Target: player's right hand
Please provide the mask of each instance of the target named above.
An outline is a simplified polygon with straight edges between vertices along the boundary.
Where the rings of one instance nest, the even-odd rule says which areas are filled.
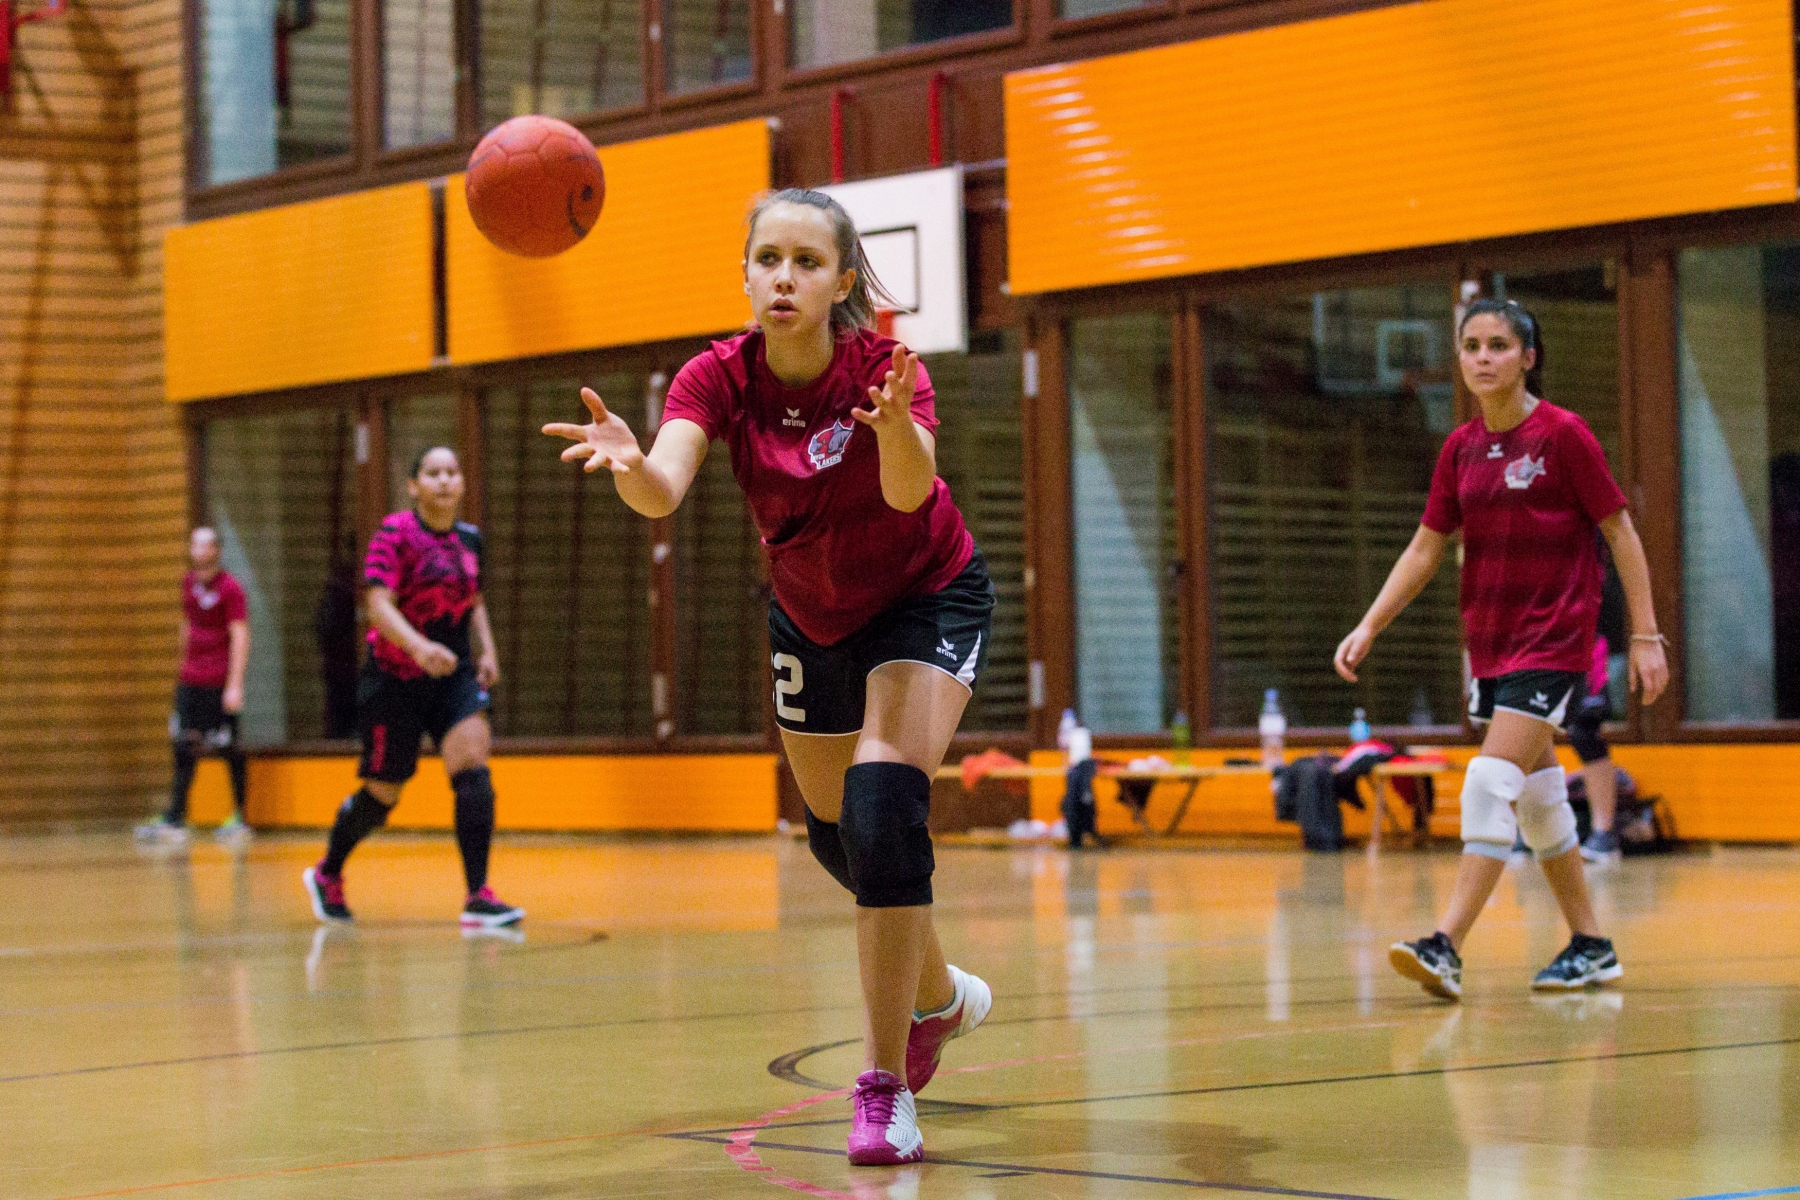
[[[430,677],[439,678],[446,676],[455,670],[458,662],[457,656],[448,648],[436,642],[428,642],[414,654],[415,663]]]
[[[1348,682],[1357,683],[1356,667],[1368,656],[1374,640],[1374,633],[1360,624],[1342,640],[1335,654],[1334,665],[1338,674]]]
[[[584,470],[589,473],[604,467],[619,475],[627,474],[642,467],[644,455],[636,437],[623,419],[608,410],[596,392],[584,386],[580,394],[594,419],[590,424],[550,423],[541,428],[545,435],[563,438],[578,443],[563,450],[561,457],[564,462],[585,462]]]

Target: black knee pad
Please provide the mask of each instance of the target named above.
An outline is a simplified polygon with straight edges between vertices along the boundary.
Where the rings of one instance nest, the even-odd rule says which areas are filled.
[[[495,795],[489,767],[483,766],[463,770],[452,776],[450,780],[455,798],[455,816],[458,826],[469,825],[484,826],[491,831],[495,820]]]
[[[931,878],[935,864],[927,823],[931,783],[924,771],[906,764],[885,762],[855,764],[846,771],[840,833],[859,907],[899,907],[929,905],[932,901]]]
[[[1570,721],[1567,732],[1570,743],[1583,765],[1610,758],[1610,748],[1601,734],[1602,716],[1597,713],[1590,717],[1584,713]]]
[[[840,824],[821,820],[808,808],[805,813],[809,847],[814,857],[836,881],[853,894],[857,891],[850,872],[849,862],[842,838]]]

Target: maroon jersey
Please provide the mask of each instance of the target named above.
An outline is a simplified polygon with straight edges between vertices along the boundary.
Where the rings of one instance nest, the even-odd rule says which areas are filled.
[[[441,533],[427,526],[414,510],[390,514],[371,541],[365,561],[365,582],[391,591],[401,615],[425,637],[446,647],[456,655],[462,668],[471,665],[469,625],[472,612],[481,595],[482,539],[477,527],[460,521]],[[367,637],[375,664],[387,673],[407,680],[424,674],[410,656],[371,627]]]
[[[1443,535],[1462,529],[1461,612],[1473,675],[1482,679],[1530,669],[1587,672],[1602,598],[1602,571],[1597,524],[1627,506],[1597,440],[1580,416],[1542,400],[1522,424],[1502,433],[1490,433],[1480,415],[1457,429],[1448,437],[1438,459],[1422,524]]]
[[[901,598],[940,591],[964,569],[973,554],[973,541],[941,478],[921,508],[906,514],[889,507],[881,493],[877,435],[851,417],[851,409],[868,406],[867,387],[882,385],[896,341],[865,331],[838,340],[829,368],[803,389],[785,388],[766,364],[763,333],[755,331],[713,344],[683,367],[669,387],[663,419],[685,418],[729,447],[734,475],[744,491],[768,556],[774,596],[802,632],[816,643],[828,646],[844,639]],[[934,389],[921,364],[911,410],[915,423],[935,431]]]
[[[185,652],[180,668],[179,681],[190,686],[221,688],[227,685],[229,670],[230,623],[247,620],[246,596],[238,582],[224,570],[218,570],[208,582],[190,570],[183,578],[183,612],[188,631]]]

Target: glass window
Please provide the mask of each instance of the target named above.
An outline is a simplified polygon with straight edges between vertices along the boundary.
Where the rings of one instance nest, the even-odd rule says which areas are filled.
[[[200,10],[202,181],[219,185],[350,152],[350,101],[349,0],[250,0],[246,4],[206,0]]]
[[[1800,368],[1800,246],[1742,246],[1683,252],[1679,264],[1679,360],[1687,716],[1696,721],[1747,722],[1800,718]]]
[[[795,66],[814,67],[862,59],[886,51],[962,35],[1009,27],[1013,19],[1011,0],[794,0],[792,11],[792,55]]]
[[[448,446],[459,451],[457,401],[454,396],[422,396],[397,399],[388,405],[389,511],[400,511],[414,506],[407,487],[414,462],[423,451],[438,446]]]
[[[1021,341],[1016,330],[972,334],[969,353],[930,355],[925,363],[935,389],[938,418],[937,464],[984,557],[994,584],[997,600],[986,666],[963,719],[962,729],[987,732],[1024,731],[1029,718],[1024,582],[1025,559]]]
[[[663,0],[662,41],[666,66],[665,87],[670,94],[685,94],[752,78],[751,22],[749,0]]]
[[[1170,318],[1164,313],[1147,313],[1080,320],[1071,324],[1070,375],[1078,714],[1096,733],[1145,733],[1167,729],[1180,707],[1178,591],[1173,565],[1177,561],[1172,432]]]
[[[1058,15],[1065,19],[1078,19],[1164,4],[1165,0],[1059,0]]]
[[[1609,265],[1596,264],[1554,272],[1495,274],[1494,291],[1497,298],[1517,300],[1538,318],[1545,352],[1539,376],[1544,398],[1579,414],[1593,429],[1616,475],[1621,466],[1622,430],[1619,367],[1618,311],[1615,272]]]
[[[743,496],[733,476],[728,448],[715,442],[674,518],[676,653],[675,729],[688,734],[756,734],[762,732],[769,702],[764,688],[768,664],[767,633],[767,588],[760,539]]]
[[[524,387],[492,390],[486,394],[486,582],[483,591],[495,635],[503,678],[494,693],[493,717],[497,733],[516,736],[651,735],[653,728],[651,697],[648,521],[625,507],[610,484],[559,461],[557,448],[539,433],[543,424],[578,416],[578,389],[586,381],[629,414],[646,393],[645,377],[619,373],[590,380],[538,380]]]
[[[360,592],[360,552],[355,531],[357,504],[353,417],[347,409],[319,409],[260,416],[223,418],[206,423],[203,437],[207,519],[220,535],[224,565],[245,589],[253,647],[246,676],[242,729],[247,745],[280,745],[294,740],[354,735],[354,691],[358,649],[356,608]]]
[[[381,0],[382,23],[384,146],[399,148],[450,140],[456,133],[456,0]]]
[[[511,117],[533,113],[565,117],[641,103],[644,98],[642,0],[480,0],[480,66],[482,122],[484,129]]]
[[[1358,621],[1419,525],[1438,451],[1455,423],[1451,287],[1436,283],[1315,293],[1209,307],[1204,321],[1211,522],[1210,535],[1213,616],[1213,700],[1217,725],[1237,729],[1255,725],[1265,688],[1277,688],[1290,723],[1318,727],[1346,726],[1359,705],[1378,724],[1450,724],[1461,713],[1462,655],[1456,570],[1444,569],[1382,637],[1354,688],[1340,680],[1331,665],[1336,644]]]

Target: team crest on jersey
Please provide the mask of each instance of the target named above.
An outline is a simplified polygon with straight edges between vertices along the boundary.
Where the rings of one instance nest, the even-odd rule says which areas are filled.
[[[195,585],[193,592],[198,606],[203,610],[210,610],[219,603],[220,593],[214,590],[209,590],[201,585]]]
[[[842,420],[837,420],[829,427],[814,435],[808,445],[809,459],[816,470],[823,470],[836,465],[842,461],[844,453],[853,433],[853,427]]]
[[[1509,489],[1522,490],[1529,488],[1533,481],[1546,472],[1545,461],[1543,457],[1534,458],[1528,453],[1506,465],[1504,476],[1506,485]]]

